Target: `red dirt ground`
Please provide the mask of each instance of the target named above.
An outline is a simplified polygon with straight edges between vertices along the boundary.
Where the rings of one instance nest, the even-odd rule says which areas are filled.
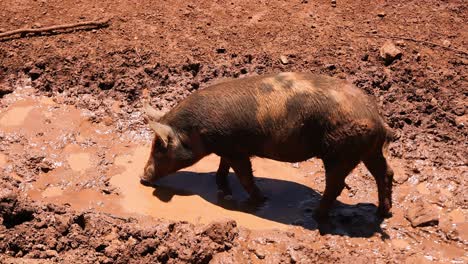
[[[0,32],[26,27],[39,27],[109,18],[109,27],[92,30],[76,30],[46,34],[0,38],[0,223],[0,262],[5,263],[97,263],[159,262],[166,263],[310,263],[316,262],[361,263],[468,263],[468,235],[467,211],[468,141],[467,37],[468,7],[463,0],[437,1],[338,1],[334,9],[329,1],[147,1],[110,1],[2,0],[0,4]],[[375,182],[359,167],[346,181],[352,187],[339,197],[342,202],[332,214],[329,226],[318,226],[309,216],[323,189],[323,171],[314,160],[299,164],[298,175],[313,173],[314,177],[307,178],[311,204],[304,207],[304,215],[295,222],[282,221],[279,213],[241,211],[250,218],[254,216],[287,225],[276,229],[255,229],[239,221],[221,220],[210,223],[161,219],[154,212],[145,216],[120,213],[116,201],[126,193],[112,184],[112,176],[121,174],[114,158],[148,142],[150,134],[140,115],[141,99],[148,95],[154,107],[169,109],[193,91],[225,79],[281,71],[307,71],[348,79],[376,98],[386,120],[399,137],[390,147],[390,158],[396,172],[394,187],[394,217],[384,221],[372,217],[376,207],[362,202],[376,202]],[[386,66],[379,55],[379,49],[389,39],[403,52],[401,58]],[[76,165],[69,158],[82,150],[89,154],[90,168],[78,177],[69,173],[82,159]],[[220,207],[201,192],[186,198],[181,191],[166,190],[175,201],[184,198],[190,204],[200,197],[213,208]],[[97,199],[103,209],[78,205],[90,197]],[[281,186],[304,180],[297,176],[276,181]],[[46,193],[60,192],[55,199],[47,199]],[[410,220],[423,222],[422,226],[413,227]],[[280,62],[280,56],[286,56],[288,63]],[[262,179],[264,186],[275,181]]]

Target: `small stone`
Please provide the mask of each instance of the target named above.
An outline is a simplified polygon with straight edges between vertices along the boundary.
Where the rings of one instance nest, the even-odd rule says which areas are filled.
[[[265,253],[262,252],[258,250],[255,250],[254,253],[257,257],[259,259],[265,259]]]
[[[415,59],[417,60],[415,61],[420,61],[421,59],[421,54],[419,53],[417,53]]]
[[[336,0],[331,0],[331,5],[332,7],[336,7]]]
[[[399,184],[401,184],[407,181],[408,177],[408,174],[406,173],[396,173],[394,176],[393,181]]]
[[[43,71],[39,68],[36,67],[32,69],[28,72],[28,74],[33,82],[35,80],[37,79],[42,75]]]
[[[4,28],[0,28],[0,33],[5,32],[6,32],[6,29]]]
[[[45,252],[45,256],[49,258],[56,257],[58,256],[58,254],[56,250],[46,250]]]
[[[227,51],[226,50],[225,48],[220,48],[216,49],[216,52],[219,54],[223,54]]]
[[[104,116],[102,120],[103,122],[106,126],[110,126],[114,123],[112,117],[108,116]]]
[[[444,46],[449,47],[451,46],[451,42],[448,40],[444,40],[442,43]]]
[[[99,81],[98,87],[102,90],[107,90],[111,89],[114,85],[115,84],[114,80],[110,79],[105,79],[107,80],[104,80],[100,82]]]
[[[13,87],[1,84],[0,85],[0,98],[7,94],[12,93],[14,91]]]
[[[335,70],[336,69],[336,65],[334,64],[326,64],[325,67],[329,70]]]
[[[455,117],[455,124],[459,127],[467,127],[468,125],[468,115],[464,114],[466,115],[460,116]],[[1,91],[0,93],[1,95]]]
[[[406,213],[406,219],[410,221],[412,227],[416,227],[427,226],[437,225],[439,221],[439,217],[435,209],[428,203],[420,199],[418,199],[410,205]]]
[[[280,55],[280,62],[284,65],[288,64],[289,62],[288,58],[286,56],[282,55],[281,57]]]
[[[377,16],[381,18],[385,17],[386,15],[386,13],[382,11],[382,12],[377,13]]]
[[[391,41],[388,41],[384,43],[384,44],[380,49],[380,56],[384,61],[387,66],[389,65],[394,61],[401,58],[402,54],[401,50],[396,47]]]

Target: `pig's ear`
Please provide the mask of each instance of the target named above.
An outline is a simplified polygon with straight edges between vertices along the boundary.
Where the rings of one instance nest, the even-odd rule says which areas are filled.
[[[150,106],[150,105],[146,100],[144,103],[143,101],[143,106],[144,116],[145,120],[149,123],[151,121],[155,121],[155,122],[159,121],[162,116],[164,116],[165,113],[161,111],[157,110]]]
[[[159,122],[150,121],[149,123],[150,127],[161,141],[161,146],[163,149],[167,149],[167,147],[170,141],[173,134],[173,131],[171,127],[164,124],[158,123]]]

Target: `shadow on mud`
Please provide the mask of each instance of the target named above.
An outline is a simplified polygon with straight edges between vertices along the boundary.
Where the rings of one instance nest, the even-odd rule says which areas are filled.
[[[327,221],[317,222],[314,217],[315,210],[318,206],[321,196],[318,192],[304,185],[284,180],[256,177],[257,184],[267,198],[266,202],[260,205],[255,205],[248,201],[248,195],[242,188],[235,175],[230,172],[229,181],[233,194],[232,199],[228,200],[218,194],[215,179],[214,173],[179,172],[159,180],[152,194],[164,202],[169,202],[174,195],[185,196],[198,195],[207,201],[229,210],[239,211],[255,215],[255,216],[285,224],[302,226],[307,229],[314,230],[318,229],[322,235],[329,234],[353,237],[369,237],[379,232],[385,240],[388,236],[380,227],[383,219],[376,216],[377,207],[373,204],[364,204],[348,205],[337,201]]]

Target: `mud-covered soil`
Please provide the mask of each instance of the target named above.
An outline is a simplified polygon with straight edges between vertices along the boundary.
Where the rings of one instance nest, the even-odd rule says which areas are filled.
[[[316,1],[40,1],[6,0],[0,2],[0,31],[71,23],[110,17],[110,26],[103,28],[0,38],[0,248],[0,263],[94,262],[232,263],[395,262],[420,263],[433,262],[468,263],[467,182],[468,133],[467,36],[468,7],[464,1],[340,1],[334,9],[329,0]],[[212,173],[217,161],[209,158],[187,172],[168,178],[162,187],[154,189],[138,185],[137,176],[147,151],[151,134],[140,115],[142,98],[149,98],[154,107],[168,110],[192,92],[222,80],[279,71],[305,71],[325,74],[350,80],[377,100],[387,121],[399,138],[390,144],[390,161],[395,170],[393,218],[384,220],[375,218],[376,189],[374,181],[361,165],[346,180],[351,189],[343,192],[328,224],[319,224],[311,217],[325,185],[320,161],[312,160],[298,164],[282,164],[254,161],[259,184],[271,198],[264,208],[245,208],[242,202],[245,196],[239,188],[233,204],[220,202],[216,197]],[[390,40],[403,55],[388,65],[380,58],[380,48]]]

